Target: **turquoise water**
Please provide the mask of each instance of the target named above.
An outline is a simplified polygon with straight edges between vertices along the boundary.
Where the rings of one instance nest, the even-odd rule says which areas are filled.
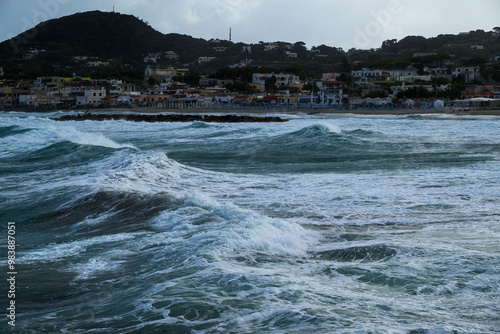
[[[62,114],[29,114],[0,112],[0,217],[6,233],[8,221],[16,222],[17,261],[16,332],[26,333],[499,333],[500,324],[500,118],[335,116],[280,115],[290,120],[285,123],[140,123],[121,121],[56,122],[52,119]],[[2,304],[7,307],[6,293],[2,293]]]

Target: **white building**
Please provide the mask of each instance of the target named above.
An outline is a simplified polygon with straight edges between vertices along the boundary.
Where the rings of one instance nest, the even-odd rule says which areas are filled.
[[[341,104],[343,100],[348,100],[348,95],[344,89],[346,86],[346,82],[336,81],[323,80],[323,81],[316,82],[316,86],[321,90],[320,98],[322,103],[328,105],[337,105]]]
[[[380,70],[369,70],[365,68],[361,69],[363,70],[355,70],[351,71],[351,75],[354,77],[376,77],[382,75],[382,71]]]
[[[278,48],[278,45],[274,43],[272,43],[265,45],[264,50],[264,51],[268,51],[273,50]]]
[[[218,47],[213,47],[213,49],[217,52],[223,52],[227,50],[227,47],[226,47],[216,46]]]
[[[158,58],[160,54],[158,53],[153,53],[146,55],[143,59],[145,63],[148,63],[149,61],[153,61],[151,62],[156,63]]]
[[[99,89],[86,89],[83,96],[77,96],[77,99],[76,104],[79,105],[92,105],[96,106],[102,103],[102,99],[107,96],[106,95],[106,91],[104,87],[103,87]]]
[[[452,69],[452,76],[457,76],[461,74],[465,75],[465,81],[468,82],[472,81],[479,78],[480,72],[479,74],[480,69],[477,65],[476,67],[473,66],[469,67],[459,67]]]
[[[249,45],[246,45],[242,46],[242,52],[245,53],[245,52],[247,53],[251,53],[252,51],[252,47]]]
[[[389,72],[390,77],[391,77],[396,80],[403,81],[410,79],[410,81],[414,81],[410,78],[417,76],[418,73],[416,69],[406,69],[402,70],[394,70]]]
[[[448,68],[434,68],[430,70],[432,74],[440,76],[445,76],[449,74],[449,72]]]
[[[390,86],[392,93],[391,97],[394,98],[396,98],[397,94],[401,92],[405,91],[409,89],[425,89],[430,92],[431,92],[435,89],[430,85],[407,85],[403,82],[401,86]]]
[[[35,101],[37,97],[36,95],[26,94],[21,94],[23,95],[19,95],[19,104],[22,105],[33,106]]]
[[[179,55],[176,53],[172,51],[167,51],[166,53],[165,51],[164,57],[165,59],[170,60],[177,60],[179,59]]]
[[[213,60],[217,59],[217,57],[199,57],[198,62],[200,64],[209,62]]]
[[[259,89],[261,92],[265,91],[265,81],[273,76],[277,77],[276,78],[276,82],[275,87],[287,86],[300,83],[299,77],[295,75],[291,74],[284,74],[262,73],[253,73],[252,79],[252,83],[259,84]]]

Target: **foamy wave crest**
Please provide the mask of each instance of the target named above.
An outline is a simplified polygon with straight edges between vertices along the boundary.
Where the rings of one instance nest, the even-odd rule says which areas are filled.
[[[165,153],[147,151],[145,152],[135,152],[132,155],[127,152],[118,152],[112,156],[105,162],[99,162],[99,166],[95,166],[95,169],[101,168],[104,172],[98,176],[96,182],[106,188],[122,191],[153,193],[165,191],[174,193],[178,191],[184,193],[186,186],[195,178],[199,179],[200,173],[195,170],[178,163],[175,160],[169,159]]]
[[[77,144],[107,147],[116,149],[123,148],[135,148],[132,144],[121,144],[117,143],[100,133],[95,133],[81,132],[73,127],[69,126],[67,127],[58,127],[55,132],[60,138]]]
[[[231,203],[221,204],[211,197],[198,193],[185,196],[184,206],[174,211],[169,210],[162,213],[154,222],[159,229],[169,229],[173,239],[183,240],[198,247],[202,244],[210,254],[217,257],[236,256],[246,253],[264,253],[268,255],[307,257],[307,250],[313,245],[317,243],[317,235],[312,231],[307,230],[296,223],[264,216],[253,211],[241,208]],[[185,248],[191,248],[187,244]]]
[[[92,278],[101,273],[118,270],[120,267],[133,252],[129,250],[118,249],[111,251],[107,252],[102,255],[96,257],[90,258],[87,262],[83,263],[76,264],[68,268],[68,271],[78,273],[74,280],[84,280]]]
[[[17,133],[1,138],[0,139],[1,155],[10,155],[22,152],[30,152],[42,149],[51,145],[65,141],[68,141],[76,144],[105,147],[116,149],[125,148],[136,148],[130,144],[121,144],[117,143],[100,133],[92,132],[83,132],[76,129],[73,126],[65,124],[58,124],[54,125],[52,121],[36,119],[29,119],[29,121],[24,120],[20,125],[15,124]],[[19,123],[19,120],[13,123]]]
[[[129,234],[121,233],[112,235],[100,236],[87,239],[58,244],[52,244],[42,248],[21,253],[22,254],[18,259],[19,263],[44,262],[51,262],[60,260],[71,256],[75,256],[83,252],[86,252],[91,247],[109,243],[119,242],[132,239],[141,234],[142,233]]]
[[[342,130],[336,125],[330,123],[324,122],[319,123],[313,124],[302,129],[298,131],[298,133],[311,135],[319,133],[328,133],[341,134]]]

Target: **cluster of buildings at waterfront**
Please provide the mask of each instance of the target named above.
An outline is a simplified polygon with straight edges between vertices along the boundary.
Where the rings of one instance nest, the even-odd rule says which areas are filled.
[[[144,74],[146,79],[153,78],[159,83],[148,89],[139,90],[135,85],[118,80],[102,80],[75,76],[70,78],[58,77],[39,77],[34,80],[21,80],[14,86],[0,86],[0,108],[6,110],[18,107],[42,109],[129,106],[139,107],[180,108],[198,107],[211,108],[226,104],[260,107],[285,105],[290,106],[310,105],[321,106],[344,106],[356,104],[391,104],[396,98],[399,92],[414,88],[423,89],[433,92],[446,89],[447,85],[438,86],[430,84],[435,77],[452,78],[462,74],[467,83],[479,78],[479,66],[424,69],[424,75],[419,75],[416,69],[411,67],[403,70],[387,70],[367,69],[351,71],[352,82],[349,88],[347,82],[339,81],[340,73],[324,73],[321,80],[309,81],[319,88],[313,92],[302,90],[306,83],[301,81],[299,77],[293,74],[257,73],[253,74],[249,92],[231,93],[223,87],[232,81],[213,78],[201,78],[197,87],[190,87],[173,79],[189,74],[189,69],[163,68],[147,67]],[[462,99],[478,98],[500,99],[500,85],[466,85],[462,93]],[[353,94],[353,86],[364,92],[381,90],[382,85],[386,87],[392,82],[386,98],[372,99]],[[274,83],[270,88],[269,79]]]

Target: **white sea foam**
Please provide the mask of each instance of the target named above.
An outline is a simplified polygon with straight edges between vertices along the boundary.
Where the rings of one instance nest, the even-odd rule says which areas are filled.
[[[327,122],[322,122],[318,123],[319,126],[323,131],[331,133],[341,134],[342,131],[340,127],[337,125]]]
[[[18,259],[19,263],[44,262],[48,262],[57,261],[67,257],[76,256],[81,253],[86,252],[89,247],[108,243],[112,243],[121,241],[130,240],[145,233],[120,233],[118,234],[101,236],[69,242],[57,244],[51,244],[39,249],[19,253],[20,255]]]
[[[121,148],[135,148],[132,144],[121,144],[117,143],[100,133],[94,132],[92,133],[79,131],[72,126],[65,126],[61,127],[59,126],[54,128],[53,127],[53,132],[61,139],[65,140],[70,141],[77,144],[107,147],[116,149]]]
[[[129,154],[126,152],[118,152],[105,160],[97,162],[93,168],[99,171],[94,182],[105,188],[109,188],[120,191],[155,193],[163,191],[169,191],[173,193],[176,189],[181,191],[182,185],[182,180],[196,174],[189,169],[173,160],[168,158],[165,153],[149,152],[145,152],[133,154]]]
[[[84,280],[95,277],[96,275],[104,272],[115,271],[124,263],[129,256],[135,253],[127,249],[116,249],[106,252],[99,256],[90,258],[87,262],[79,263],[69,267],[66,271],[79,273],[75,278],[76,281],[80,280]]]
[[[278,219],[269,218],[250,210],[240,208],[231,203],[221,204],[211,197],[198,193],[185,195],[184,204],[185,206],[177,211],[165,211],[156,221],[157,226],[175,225],[177,237],[181,228],[179,225],[184,226],[184,231],[190,235],[192,241],[211,244],[211,252],[220,255],[236,252],[260,252],[283,256],[287,255],[298,256],[306,256],[308,249],[318,241],[316,233],[305,229],[298,224]],[[193,231],[193,225],[198,226],[198,231]]]
[[[316,135],[318,132],[326,134],[330,133],[341,134],[342,131],[340,127],[331,123],[327,122],[317,122],[315,123],[307,126],[298,131],[300,132],[299,133],[314,135]]]
[[[41,333],[48,328],[73,332],[88,330],[100,333],[110,326],[130,331],[154,332],[159,329],[186,331],[236,332],[328,332],[338,327],[348,332],[418,332],[443,333],[458,332],[491,333],[497,329],[498,263],[499,146],[487,146],[496,159],[467,165],[421,165],[411,168],[312,173],[253,173],[241,174],[212,172],[187,166],[172,159],[168,152],[179,141],[172,151],[196,151],[196,146],[224,145],[239,134],[220,133],[220,128],[237,128],[250,138],[252,130],[245,124],[196,129],[170,124],[139,124],[122,122],[66,123],[82,133],[101,133],[115,142],[133,142],[139,149],[111,150],[88,163],[55,169],[43,160],[40,170],[24,173],[7,171],[9,192],[3,190],[1,196],[11,198],[6,207],[7,215],[19,214],[9,208],[9,203],[52,203],[46,199],[78,202],[89,194],[110,190],[125,194],[143,192],[153,197],[152,207],[164,198],[169,203],[152,208],[156,218],[144,218],[137,212],[138,224],[119,224],[119,217],[91,214],[92,218],[53,230],[60,244],[36,244],[37,226],[45,226],[64,205],[44,207],[35,213],[23,213],[28,225],[23,233],[34,249],[19,253],[20,263],[33,269],[26,272],[25,283],[41,297],[48,291],[36,281],[38,272],[56,266],[67,275],[57,275],[46,281],[61,295],[48,305],[41,300],[25,306],[32,317],[25,323]],[[429,153],[437,153],[433,147],[456,141],[459,148],[475,154],[471,147],[478,143],[498,143],[498,124],[489,121],[419,120],[360,118],[293,120],[285,124],[263,126],[256,135],[258,139],[304,135],[311,137],[336,137],[333,133],[344,132],[356,138],[358,129],[383,133],[384,139],[400,148],[413,142]],[[60,319],[81,305],[81,299],[72,300],[72,296],[89,295],[94,289],[108,292],[114,302],[96,303],[95,321],[81,322],[81,317],[61,325]],[[367,245],[382,245],[397,252],[383,260],[317,257],[318,252],[347,249],[351,251]],[[23,139],[38,132],[41,139],[56,143],[66,139],[52,130],[54,141],[43,132],[53,122],[27,118],[22,126],[37,129],[14,136]],[[104,219],[121,233],[96,237],[106,226]],[[381,150],[381,156],[372,155],[374,165],[386,159]],[[73,132],[66,137],[77,142],[79,136]],[[130,227],[144,233],[122,233]],[[128,280],[117,283],[121,270]],[[79,233],[64,235],[68,229],[76,229]],[[23,143],[18,149],[36,150]],[[361,133],[368,145],[372,137]],[[68,288],[67,273],[74,275]],[[49,194],[40,201],[41,192]],[[338,126],[335,130],[322,123]],[[121,200],[111,196],[114,204]]]
[[[117,149],[124,148],[136,148],[132,145],[127,143],[123,144],[118,143],[98,132],[86,131],[80,131],[73,126],[62,122],[56,122],[49,120],[30,117],[28,118],[18,118],[8,119],[7,125],[17,125],[24,129],[30,129],[30,131],[21,133],[4,138],[0,138],[0,147],[2,148],[0,154],[7,156],[21,152],[30,152],[38,150],[60,142],[67,141],[82,145],[86,145],[106,147]]]
[[[96,274],[112,270],[116,270],[119,267],[120,263],[119,261],[111,261],[108,259],[100,257],[92,258],[87,262],[82,264],[75,265],[69,268],[69,271],[77,272],[78,274],[75,280],[84,280],[95,277]]]

